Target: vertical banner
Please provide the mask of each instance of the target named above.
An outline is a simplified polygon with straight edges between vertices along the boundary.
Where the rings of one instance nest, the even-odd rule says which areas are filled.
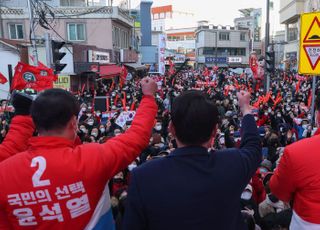
[[[158,63],[158,72],[162,75],[166,74],[165,73],[165,56],[166,40],[166,35],[162,34],[159,34],[159,38],[158,53],[159,58]]]

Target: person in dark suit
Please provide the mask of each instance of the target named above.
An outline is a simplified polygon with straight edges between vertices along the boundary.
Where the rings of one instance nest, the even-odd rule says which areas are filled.
[[[243,116],[241,135],[242,140],[241,147],[216,151],[208,151],[216,133],[218,121],[218,112],[216,107],[201,91],[188,91],[176,98],[173,104],[169,130],[176,139],[178,148],[166,157],[151,161],[133,170],[131,177],[131,183],[129,187],[128,196],[123,225],[123,229],[134,230],[201,230],[237,230],[246,229],[240,210],[240,196],[261,162],[262,157],[260,139],[254,118],[251,114],[250,99],[250,94],[242,91],[238,94],[239,106]]]

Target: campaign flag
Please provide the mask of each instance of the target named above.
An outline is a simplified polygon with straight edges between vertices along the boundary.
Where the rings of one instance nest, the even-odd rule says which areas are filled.
[[[15,68],[15,73],[13,78],[11,90],[22,90],[28,88],[34,89],[35,90],[39,92],[48,89],[53,88],[53,82],[57,80],[57,75],[55,75],[53,70],[47,67],[41,63],[38,63],[41,65],[37,66],[32,66],[22,62],[18,62],[17,66]]]
[[[1,73],[0,74],[0,84],[4,84],[8,82],[7,78]]]

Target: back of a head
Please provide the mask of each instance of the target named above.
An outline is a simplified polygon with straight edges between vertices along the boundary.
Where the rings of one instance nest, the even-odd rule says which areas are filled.
[[[39,132],[44,131],[49,131],[60,130],[64,128],[68,123],[73,116],[78,116],[79,110],[80,110],[78,101],[76,99],[71,93],[61,89],[50,89],[43,92],[36,98],[31,107],[31,115],[36,127]]]
[[[206,96],[203,92],[195,90],[185,92],[176,98],[173,103],[171,115],[172,122],[175,128],[176,135],[179,141],[188,146],[195,145],[201,145],[209,140],[219,120],[217,106],[216,108],[215,104],[208,100]]]

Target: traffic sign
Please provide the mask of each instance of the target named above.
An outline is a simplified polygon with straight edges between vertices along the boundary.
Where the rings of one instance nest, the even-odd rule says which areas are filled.
[[[320,12],[315,13],[307,13],[301,15],[300,25],[300,48],[299,69],[299,74],[316,75],[320,75],[320,63],[319,65],[320,59]]]

